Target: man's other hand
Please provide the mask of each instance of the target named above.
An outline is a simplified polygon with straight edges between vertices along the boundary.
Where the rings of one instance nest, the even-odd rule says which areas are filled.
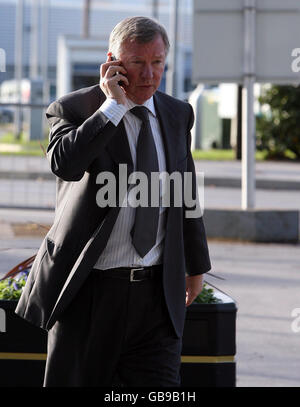
[[[202,290],[203,286],[203,275],[201,274],[202,275],[186,276],[186,307],[190,305],[191,305],[195,298],[199,295]]]

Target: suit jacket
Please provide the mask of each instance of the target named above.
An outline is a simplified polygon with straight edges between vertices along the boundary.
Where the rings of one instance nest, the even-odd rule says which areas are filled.
[[[127,164],[128,176],[133,170],[132,159],[123,121],[116,127],[98,110],[105,97],[98,85],[73,92],[52,103],[47,110],[46,115],[50,125],[50,138],[47,154],[52,171],[57,177],[56,209],[54,223],[44,239],[38,252],[21,297],[16,308],[16,313],[30,322],[48,331],[73,299],[104,249],[118,215],[119,208],[100,208],[96,202],[96,194],[99,189],[95,179],[101,171],[113,171],[118,181],[118,172],[119,164]],[[185,218],[185,206],[181,207],[172,206],[172,196],[167,215],[163,260],[163,284],[166,303],[176,336],[182,336],[185,317],[185,272],[190,275],[202,274],[211,269],[204,226],[202,218]],[[189,104],[157,91],[154,95],[154,102],[161,128],[166,155],[167,170],[170,174],[175,171],[191,171],[193,175],[193,187],[195,193],[196,185],[195,169],[190,150],[190,130],[194,122],[193,110]]]

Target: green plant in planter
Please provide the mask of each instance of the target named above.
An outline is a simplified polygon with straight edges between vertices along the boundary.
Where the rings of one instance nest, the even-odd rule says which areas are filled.
[[[203,288],[201,292],[196,298],[194,301],[196,303],[218,303],[222,302],[221,300],[216,297],[215,298],[214,291],[212,288],[206,288],[207,284],[205,283],[204,282]]]
[[[17,300],[21,297],[22,290],[25,285],[27,278],[36,255],[35,255],[23,261],[8,272],[5,276],[0,279],[0,300]]]
[[[25,285],[29,271],[30,270],[28,270],[20,272],[16,277],[10,277],[0,281],[0,300],[17,300],[21,297],[22,289]]]

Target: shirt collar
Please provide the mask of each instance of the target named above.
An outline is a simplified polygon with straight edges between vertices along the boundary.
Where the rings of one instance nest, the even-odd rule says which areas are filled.
[[[136,106],[144,106],[151,112],[154,117],[156,117],[156,114],[154,105],[153,96],[151,98],[147,100],[141,105],[139,105],[135,103],[128,98],[126,98],[126,104],[129,110]]]

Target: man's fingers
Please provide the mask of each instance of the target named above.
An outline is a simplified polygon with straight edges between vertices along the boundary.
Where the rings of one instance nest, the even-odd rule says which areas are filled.
[[[118,85],[119,87],[119,83],[120,81],[122,82],[126,85],[129,85],[129,81],[128,81],[127,77],[121,74],[117,74],[111,77],[105,78],[104,79],[102,82],[105,87],[110,88],[114,87]]]
[[[196,298],[198,294],[193,293],[189,291],[187,291],[186,294],[186,306],[187,306],[191,305],[195,298]]]
[[[125,69],[120,64],[120,60],[115,60],[117,61],[109,61],[102,64],[101,63],[100,69],[100,73],[101,77],[104,77],[106,73],[109,68],[110,67],[117,66],[119,68]]]
[[[187,276],[186,279],[186,306],[188,306],[192,304],[195,299],[200,293],[202,291],[203,285],[203,276],[201,275],[198,275],[194,276]]]
[[[117,74],[121,73],[126,74],[127,72],[125,68],[121,66],[109,66],[106,72],[106,77],[111,77]]]
[[[186,301],[186,307],[187,307],[192,304],[192,303],[194,299],[193,299],[188,295],[187,294]]]
[[[116,76],[118,80],[118,82],[120,81],[124,84],[128,86],[129,84],[128,78],[125,76],[121,74],[117,74]]]

